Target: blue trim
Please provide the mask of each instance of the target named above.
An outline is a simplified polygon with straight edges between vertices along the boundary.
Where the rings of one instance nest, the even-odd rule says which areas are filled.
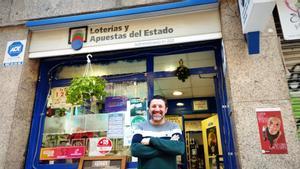
[[[220,132],[222,141],[222,145],[224,164],[225,168],[236,169],[238,168],[236,157],[233,137],[233,133],[230,116],[230,111],[228,107],[228,103],[226,87],[225,79],[223,69],[221,49],[221,43],[220,43],[217,50],[215,50],[216,54],[216,63],[218,68],[217,77],[216,79],[215,77],[215,88],[218,116],[220,128]],[[222,107],[225,106],[226,104],[226,107]]]
[[[61,17],[57,18],[43,19],[34,21],[30,21],[26,22],[26,26],[29,27],[33,27],[50,25],[67,23],[78,22],[86,21],[90,20],[101,19],[131,15],[137,14],[141,14],[160,11],[173,9],[187,7],[199,5],[206,5],[211,4],[218,3],[218,0],[181,0],[183,1],[176,2],[157,5],[148,6],[142,7],[138,7],[129,9],[125,9],[110,11],[102,12],[72,16]]]
[[[98,58],[96,52],[94,55],[95,60],[108,62],[117,59],[124,59],[124,57],[137,59],[147,56],[147,71],[149,71],[146,76],[142,73],[133,75],[133,77],[142,80],[147,79],[148,85],[148,90],[149,98],[153,97],[154,89],[154,77],[168,77],[172,74],[165,72],[153,72],[153,57],[155,56],[168,55],[178,53],[183,53],[207,50],[214,50],[216,54],[216,60],[218,69],[216,71],[213,67],[201,68],[196,68],[191,70],[192,74],[205,73],[217,73],[218,81],[222,88],[216,86],[216,93],[218,93],[219,98],[217,106],[218,106],[218,114],[221,115],[226,114],[222,117],[220,117],[221,124],[225,127],[226,133],[221,130],[222,134],[222,139],[226,137],[222,143],[224,148],[223,151],[225,155],[229,152],[234,152],[234,148],[232,136],[232,130],[230,124],[230,116],[228,110],[220,112],[220,102],[227,103],[225,84],[220,62],[220,43],[219,39],[214,41],[210,41],[193,43],[178,45],[173,45],[158,47],[140,49],[130,50],[118,52],[118,51],[105,55],[105,53],[100,53]],[[81,55],[81,57],[74,58],[74,56],[69,58],[59,59],[55,58],[49,59],[42,59],[41,61],[39,79],[37,88],[32,123],[30,133],[26,159],[25,169],[39,168],[40,169],[50,169],[54,168],[63,169],[75,169],[78,164],[56,164],[52,165],[46,164],[40,164],[39,160],[39,156],[42,140],[42,135],[44,124],[46,108],[46,102],[48,91],[51,86],[66,84],[70,82],[70,79],[62,80],[55,80],[48,82],[49,79],[53,76],[53,72],[56,72],[56,68],[63,65],[84,63],[86,61],[85,56]],[[226,160],[225,167],[235,169],[236,167],[236,160],[234,155],[229,157],[224,157]],[[106,60],[108,58],[102,56],[110,56],[110,54],[114,56]]]
[[[45,63],[41,63],[40,67],[41,67],[40,71],[38,84],[37,86],[35,100],[34,109],[31,127],[27,153],[25,167],[26,169],[37,168],[38,162],[40,150],[42,139],[42,134],[44,126],[44,122],[46,110],[46,100],[48,93],[49,88],[48,79],[48,72],[49,68],[54,65]]]
[[[154,92],[154,79],[153,75],[154,67],[154,57],[152,56],[147,56],[146,64],[147,76],[146,74],[147,79],[148,93],[148,99],[151,100],[149,99],[153,98]]]
[[[138,167],[138,163],[136,162],[127,162],[126,164],[126,168],[129,169],[134,169]]]
[[[258,31],[254,32],[250,32],[245,35],[246,37],[246,39],[248,47],[248,52],[250,55],[253,54],[259,54],[260,50],[260,32]]]
[[[59,169],[57,168],[62,169],[78,169],[78,163],[73,163],[75,164],[39,164],[35,167],[37,167],[37,169],[43,168],[41,169]]]
[[[190,75],[206,74],[215,73],[217,72],[214,67],[204,67],[202,68],[193,68],[189,69],[190,71]],[[162,71],[160,72],[155,72],[154,74],[154,78],[158,78],[171,77],[175,77],[174,72],[168,72]]]

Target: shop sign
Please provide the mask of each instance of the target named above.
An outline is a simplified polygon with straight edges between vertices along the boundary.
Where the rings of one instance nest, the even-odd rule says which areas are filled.
[[[286,40],[295,40],[300,39],[300,1],[294,0],[277,0],[277,6],[280,20],[284,38]]]
[[[26,40],[17,40],[15,41],[9,41],[7,44],[6,50],[3,63],[5,67],[6,66],[19,64],[23,64],[24,60],[25,49],[26,45]]]
[[[208,110],[208,107],[207,100],[194,100],[193,103],[193,110],[196,111],[201,111]]]
[[[285,141],[285,136],[284,132],[283,123],[281,116],[281,110],[278,108],[257,108],[256,110],[257,116],[259,133],[260,137],[261,146],[261,150],[263,154],[286,154],[288,153],[286,140]]]
[[[70,146],[66,147],[61,147],[45,148],[41,148],[40,156],[40,160],[49,160],[66,159],[71,159],[83,157],[85,154],[85,146]]]
[[[88,25],[85,27],[65,28],[43,31],[33,31],[32,38],[30,48],[29,58],[36,58],[54,56],[59,56],[71,54],[89,53],[94,52],[107,51],[145,47],[199,41],[215,39],[221,38],[221,31],[219,14],[217,10],[211,10],[213,11],[189,13],[178,15],[172,15],[160,17],[126,21],[122,21],[113,23],[109,23]]]
[[[241,19],[243,32],[245,34],[249,32],[252,32],[261,31],[264,27],[268,20],[272,15],[272,12],[275,5],[275,0],[239,0],[239,6]]]

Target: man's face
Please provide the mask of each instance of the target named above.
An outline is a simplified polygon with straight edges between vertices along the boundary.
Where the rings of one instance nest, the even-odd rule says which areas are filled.
[[[153,99],[150,104],[149,109],[149,111],[151,118],[154,122],[159,122],[163,120],[167,111],[167,108],[164,101],[160,99]]]
[[[270,117],[268,121],[268,126],[270,134],[273,135],[277,134],[277,133],[280,129],[281,122],[279,118],[275,117]]]

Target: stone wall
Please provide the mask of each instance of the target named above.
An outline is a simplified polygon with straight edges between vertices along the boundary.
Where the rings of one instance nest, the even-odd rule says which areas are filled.
[[[23,65],[17,65],[5,67],[1,65],[0,70],[0,85],[1,83],[0,92],[0,111],[0,136],[1,140],[0,145],[0,169],[21,169],[25,160],[26,147],[28,139],[31,121],[36,86],[38,73],[38,60],[29,60],[26,53]],[[28,39],[28,30],[22,26],[15,26],[11,27],[0,28],[0,62],[3,63],[3,62],[7,41]],[[28,42],[27,47],[28,49]]]
[[[72,15],[85,13],[89,13],[102,11],[120,9],[125,8],[129,8],[139,6],[151,5],[155,4],[172,2],[181,0],[90,0],[86,1],[82,0],[52,0],[48,1],[42,0],[6,0],[4,1],[0,1],[0,26],[14,25],[21,24],[28,20],[45,18]]]
[[[266,168],[279,169],[283,168],[296,169],[300,167],[300,153],[299,140],[296,139],[296,124],[292,114],[288,92],[288,88],[280,49],[273,18],[270,17],[269,23],[261,34],[260,45],[261,49],[260,54],[252,55],[248,55],[248,51],[246,42],[242,33],[239,13],[236,0],[222,0],[220,6],[222,31],[227,60],[227,82],[228,92],[230,99],[230,105],[233,112],[231,117],[234,125],[237,157],[241,169],[257,169]],[[255,108],[273,108],[275,107],[281,108],[281,113],[283,121],[285,135],[288,148],[288,154],[278,155],[265,155],[261,153],[261,147]]]

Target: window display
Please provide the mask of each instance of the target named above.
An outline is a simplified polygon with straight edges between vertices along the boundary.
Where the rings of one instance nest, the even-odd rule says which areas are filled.
[[[131,143],[131,138],[133,133],[132,126],[147,119],[147,82],[139,81],[106,82],[105,92],[107,93],[106,97],[101,101],[93,98],[86,100],[81,104],[74,105],[67,102],[67,96],[68,86],[56,87],[51,88],[50,93],[47,99],[47,109],[42,142],[42,146],[40,152],[40,159],[41,163],[69,163],[78,162],[79,157],[90,156],[130,156],[129,147]],[[60,77],[69,77],[74,75],[66,73],[64,69],[58,73]],[[115,66],[118,62],[106,65],[106,67]],[[141,63],[138,62],[131,62],[132,65]]]
[[[64,151],[64,149],[71,147],[75,148],[84,147],[86,152],[82,154],[82,156],[121,155],[129,155],[129,147],[131,143],[132,131],[131,126],[147,119],[147,100],[146,102],[147,87],[146,82],[127,82],[123,83],[109,83],[107,91],[109,96],[105,98],[104,102],[100,106],[95,99],[89,103],[85,103],[82,105],[73,105],[66,103],[65,94],[68,87],[56,87],[51,90],[51,94],[48,98],[48,102],[47,115],[45,120],[43,138],[40,159],[41,161],[54,160],[71,159],[67,154],[59,157],[55,156],[51,158],[44,154],[54,153],[57,151]],[[101,141],[104,137],[107,141]],[[124,95],[128,92],[128,96]],[[55,97],[51,96],[55,93]],[[110,148],[107,147],[111,144]]]

